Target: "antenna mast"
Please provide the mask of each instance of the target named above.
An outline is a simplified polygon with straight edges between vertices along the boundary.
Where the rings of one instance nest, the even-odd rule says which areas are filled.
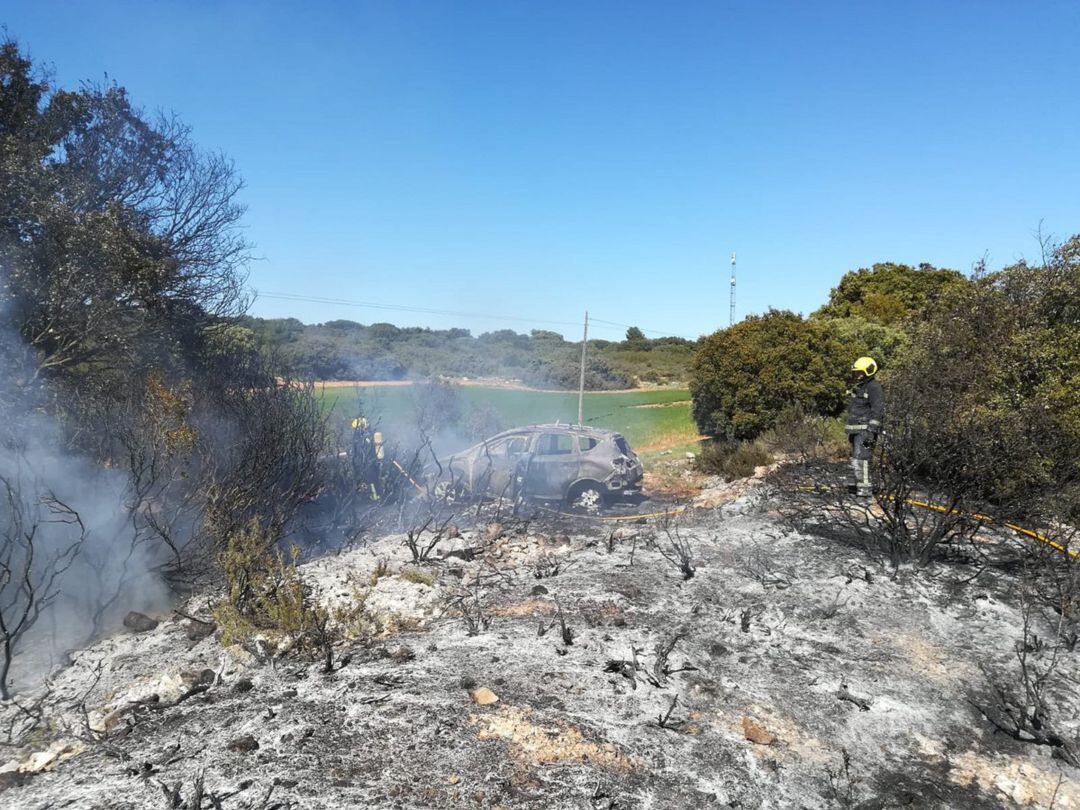
[[[730,301],[729,326],[734,324],[736,304],[736,254],[734,251],[731,255]]]

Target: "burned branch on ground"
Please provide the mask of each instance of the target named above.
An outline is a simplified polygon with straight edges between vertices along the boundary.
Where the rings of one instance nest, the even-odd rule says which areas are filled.
[[[654,655],[654,661],[651,671],[647,676],[648,680],[656,687],[662,687],[670,675],[685,671],[696,671],[697,667],[685,662],[679,667],[669,666],[669,658],[678,642],[686,636],[685,632],[679,631],[657,644]]]
[[[421,525],[407,529],[404,543],[409,550],[414,564],[420,564],[428,561],[433,550],[447,537],[455,515],[451,515],[439,524],[434,516],[429,516]],[[424,539],[425,533],[429,535]]]
[[[1058,669],[1062,646],[1060,639],[1047,649],[1032,627],[1036,615],[1031,602],[1029,588],[1025,585],[1022,597],[1023,634],[1015,645],[1016,670],[1010,674],[996,672],[984,665],[982,669],[989,688],[988,698],[969,698],[969,702],[999,731],[1020,742],[1049,746],[1064,760],[1074,767],[1080,767],[1080,740],[1064,731],[1055,710],[1051,695],[1059,685],[1060,675]]]
[[[772,588],[783,590],[790,587],[797,579],[795,567],[791,565],[783,565],[778,562],[775,555],[757,551],[753,551],[737,560],[742,571],[750,578],[755,580],[766,590]]]
[[[840,764],[835,768],[826,765],[826,796],[837,806],[843,808],[855,807],[858,798],[860,779],[854,774],[851,757],[847,749],[841,748]]]
[[[666,711],[661,713],[656,720],[658,727],[662,729],[678,731],[685,725],[686,719],[673,718],[672,716],[678,704],[678,694],[671,698],[670,703]]]
[[[660,521],[661,536],[654,537],[656,548],[662,556],[678,569],[684,580],[692,579],[696,572],[695,561],[689,537],[681,532],[679,522],[679,514],[667,515]]]
[[[869,711],[871,707],[871,702],[870,700],[857,695],[851,691],[846,683],[842,681],[837,691],[836,696],[838,700],[850,703],[858,707],[860,711]]]

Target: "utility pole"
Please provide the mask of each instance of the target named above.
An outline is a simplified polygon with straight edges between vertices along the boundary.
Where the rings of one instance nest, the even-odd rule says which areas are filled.
[[[731,255],[730,301],[729,326],[734,324],[736,304],[736,254],[734,251]]]
[[[578,425],[583,426],[583,409],[585,382],[586,353],[588,330],[588,313],[586,310],[585,314],[583,339],[582,343],[581,360],[579,387],[578,414]]]

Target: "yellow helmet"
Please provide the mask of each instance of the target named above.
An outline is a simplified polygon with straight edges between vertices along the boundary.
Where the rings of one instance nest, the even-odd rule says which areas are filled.
[[[354,430],[365,429],[368,427],[368,421],[365,417],[361,416],[352,420],[351,425]]]
[[[864,356],[857,359],[853,364],[851,370],[853,372],[860,372],[868,378],[873,377],[876,373],[878,368],[876,361],[872,358],[868,356]]]

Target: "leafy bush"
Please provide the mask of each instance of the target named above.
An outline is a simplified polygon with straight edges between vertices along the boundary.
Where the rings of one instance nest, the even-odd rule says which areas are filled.
[[[317,618],[310,603],[309,590],[301,578],[296,565],[299,550],[294,547],[288,557],[283,555],[257,519],[252,519],[248,525],[231,536],[226,547],[218,554],[218,563],[224,578],[226,590],[225,598],[216,605],[214,615],[221,629],[223,643],[230,644],[243,641],[259,633],[267,633],[286,643],[303,640]]]
[[[693,417],[702,433],[726,440],[753,439],[775,424],[784,408],[798,406],[813,414],[836,415],[844,408],[847,374],[852,359],[828,323],[805,319],[791,312],[771,310],[763,316],[754,316],[704,339],[693,360],[690,384]]]
[[[845,318],[854,317],[882,325],[900,325],[903,321],[927,311],[950,290],[964,285],[966,277],[955,271],[936,268],[924,263],[915,268],[890,262],[874,264],[871,268],[845,273],[840,282],[831,292],[827,303],[814,314],[817,318]]]
[[[695,461],[696,467],[699,471],[709,474],[723,476],[727,481],[751,476],[757,467],[771,464],[774,459],[772,455],[762,442],[725,442],[721,441],[704,443]]]
[[[837,459],[846,457],[849,453],[849,444],[842,419],[806,413],[801,406],[795,405],[782,410],[773,426],[762,434],[760,441],[768,448],[779,453],[796,456],[801,460],[820,459]]]
[[[857,316],[842,318],[821,319],[835,334],[837,338],[844,347],[846,354],[853,359],[865,355],[871,356],[878,362],[879,368],[886,371],[905,349],[909,342],[908,333],[897,326],[880,324]],[[910,324],[905,321],[904,328],[910,328]]]

